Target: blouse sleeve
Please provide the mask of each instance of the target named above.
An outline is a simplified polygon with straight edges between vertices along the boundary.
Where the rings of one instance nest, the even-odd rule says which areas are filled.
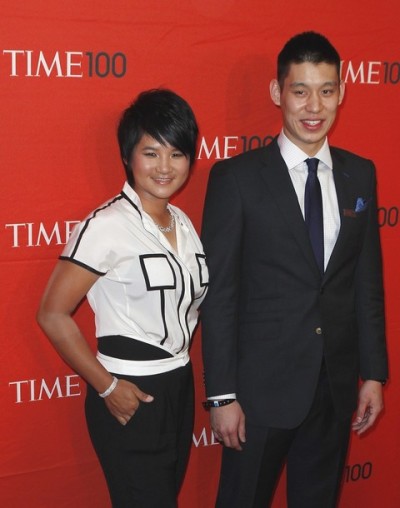
[[[111,222],[106,219],[93,216],[86,219],[75,227],[59,259],[68,260],[82,266],[87,269],[100,275],[104,275],[115,265],[117,253],[116,248],[116,242],[112,240],[115,236],[115,228]]]

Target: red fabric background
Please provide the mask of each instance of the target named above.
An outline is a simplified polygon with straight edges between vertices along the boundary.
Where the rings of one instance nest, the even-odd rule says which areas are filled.
[[[1,199],[0,203],[1,357],[0,382],[0,504],[6,508],[81,508],[110,506],[104,481],[89,441],[83,417],[84,384],[57,356],[35,323],[35,312],[45,284],[73,224],[99,203],[120,191],[124,177],[114,133],[120,112],[141,90],[165,85],[184,96],[194,107],[201,129],[198,159],[189,185],[174,201],[190,215],[199,229],[208,171],[215,160],[239,153],[278,133],[281,116],[269,99],[268,84],[275,74],[275,57],[283,44],[292,34],[309,29],[321,31],[338,47],[343,59],[343,74],[347,82],[347,95],[329,141],[373,159],[378,169],[381,231],[384,253],[388,332],[391,378],[385,390],[385,413],[376,429],[361,439],[353,436],[344,483],[341,507],[393,508],[400,506],[399,471],[399,327],[399,167],[398,119],[400,115],[400,54],[399,9],[397,0],[365,1],[361,4],[351,0],[322,4],[316,0],[278,2],[223,0],[179,1],[97,0],[11,2],[0,0]],[[216,489],[221,447],[212,441],[207,415],[202,409],[203,388],[199,329],[192,350],[196,379],[197,401],[192,454],[179,505],[184,508],[212,508]],[[95,348],[90,312],[84,303],[76,317]],[[273,508],[284,508],[284,480],[279,485]]]

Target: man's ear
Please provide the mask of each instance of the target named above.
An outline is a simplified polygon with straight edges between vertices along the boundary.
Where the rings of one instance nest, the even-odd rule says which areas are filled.
[[[276,106],[280,106],[280,87],[278,81],[274,78],[270,83],[270,95],[273,102]]]
[[[341,104],[344,98],[345,92],[345,84],[343,80],[341,80],[339,86],[339,105]]]

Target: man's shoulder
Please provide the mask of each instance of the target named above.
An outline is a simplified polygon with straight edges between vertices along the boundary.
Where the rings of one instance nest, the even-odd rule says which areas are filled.
[[[332,157],[335,158],[341,162],[351,163],[352,164],[356,163],[358,164],[365,165],[363,164],[371,165],[372,161],[369,159],[358,154],[342,148],[331,146],[330,149]]]
[[[263,164],[268,163],[269,158],[274,154],[279,156],[279,149],[275,140],[274,140],[266,146],[243,152],[233,157],[216,162],[213,167],[213,170],[222,171],[247,171],[252,168],[256,168]]]

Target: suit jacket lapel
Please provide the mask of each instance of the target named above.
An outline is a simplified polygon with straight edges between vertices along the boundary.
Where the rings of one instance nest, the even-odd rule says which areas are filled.
[[[263,164],[260,168],[261,176],[268,188],[270,194],[280,211],[282,216],[309,263],[311,268],[315,273],[318,278],[320,278],[320,273],[313,253],[309,236],[293,185],[286,165],[280,153],[276,138],[264,152],[264,157]]]
[[[337,197],[341,224],[339,234],[326,269],[324,277],[326,279],[338,264],[344,248],[348,245],[346,238],[349,231],[343,218],[344,210],[352,207],[351,195],[349,189],[351,182],[350,174],[346,172],[345,165],[345,160],[340,155],[336,153],[334,149],[331,149],[333,164],[333,173]]]

